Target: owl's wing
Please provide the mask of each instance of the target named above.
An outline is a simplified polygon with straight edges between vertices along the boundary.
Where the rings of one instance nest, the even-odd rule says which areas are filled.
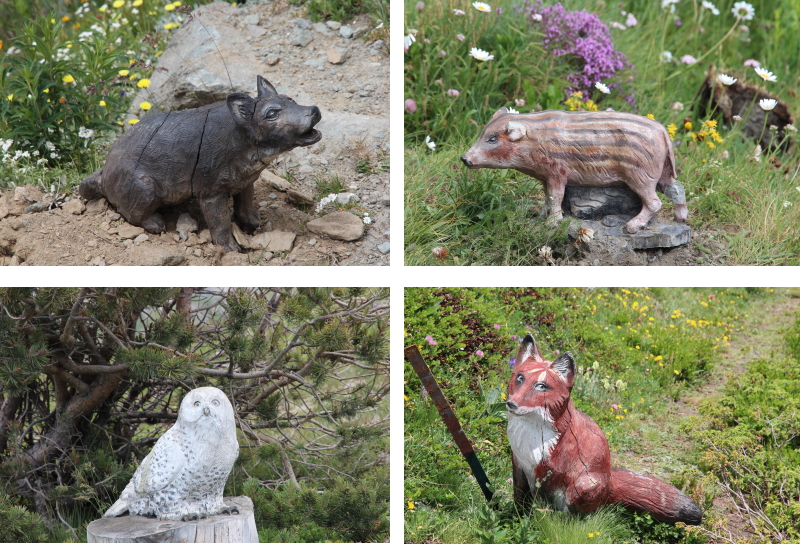
[[[185,464],[186,460],[182,447],[182,434],[179,428],[173,426],[158,440],[153,448],[143,461],[134,476],[134,483],[135,489],[138,493],[151,494],[168,486],[181,472]]]

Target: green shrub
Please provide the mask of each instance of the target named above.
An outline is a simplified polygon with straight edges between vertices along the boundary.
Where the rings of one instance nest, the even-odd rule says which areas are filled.
[[[45,526],[45,521],[39,514],[28,511],[25,507],[16,505],[9,496],[2,494],[0,498],[0,542],[43,542],[49,540],[49,534]]]

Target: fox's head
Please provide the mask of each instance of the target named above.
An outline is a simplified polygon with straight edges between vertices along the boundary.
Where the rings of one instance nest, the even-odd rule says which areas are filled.
[[[522,341],[516,360],[516,364],[509,383],[508,392],[507,408],[510,414],[523,415],[536,411],[542,418],[552,422],[558,419],[567,407],[576,372],[576,365],[571,353],[565,352],[552,362],[544,359],[533,337],[529,333]]]

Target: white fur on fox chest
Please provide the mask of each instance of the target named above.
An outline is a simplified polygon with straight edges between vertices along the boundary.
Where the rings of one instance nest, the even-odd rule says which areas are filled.
[[[526,477],[532,489],[535,485],[534,469],[544,460],[549,458],[550,453],[557,443],[560,436],[552,421],[541,407],[537,407],[532,411],[524,415],[508,414],[508,425],[507,432],[511,448]]]

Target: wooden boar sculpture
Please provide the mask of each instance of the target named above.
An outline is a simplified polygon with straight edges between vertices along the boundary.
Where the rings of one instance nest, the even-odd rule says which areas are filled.
[[[660,522],[701,524],[702,512],[696,503],[676,488],[652,476],[611,466],[608,442],[603,432],[591,418],[574,407],[570,397],[576,373],[575,361],[570,353],[564,353],[551,362],[543,358],[533,338],[529,333],[522,341],[508,389],[508,435],[512,453],[514,497],[516,503],[522,507],[534,493],[540,493],[563,512],[591,512],[604,505],[618,503],[637,512],[648,512]]]
[[[244,230],[252,233],[260,224],[259,212],[254,203],[254,183],[267,165],[280,154],[299,146],[309,146],[321,140],[321,133],[313,128],[322,118],[318,106],[299,106],[290,98],[279,94],[267,80],[257,76],[257,98],[241,93],[229,94],[226,100],[194,109],[147,115],[114,143],[102,168],[85,178],[79,186],[79,195],[88,200],[104,196],[128,222],[152,233],[164,232],[166,223],[156,209],[196,198],[215,243],[222,245],[226,251],[240,251],[233,235],[228,200],[233,195],[233,216]]]
[[[676,179],[674,154],[667,131],[657,122],[638,115],[616,112],[580,112],[548,111],[526,114],[509,113],[506,108],[500,108],[483,130],[477,142],[460,159],[469,168],[515,169],[543,182],[546,199],[545,211],[557,220],[562,218],[561,207],[566,185],[598,186],[626,185],[641,198],[642,211],[626,223],[625,230],[631,234],[643,229],[663,206],[655,191],[662,191],[675,205],[675,220],[685,222],[688,216],[684,189]]]

